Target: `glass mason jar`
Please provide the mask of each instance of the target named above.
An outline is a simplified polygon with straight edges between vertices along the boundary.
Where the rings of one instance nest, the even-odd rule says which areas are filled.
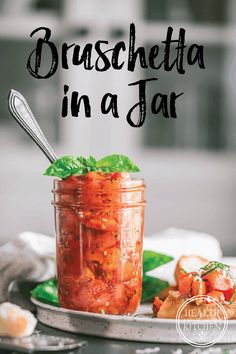
[[[142,251],[144,220],[144,182],[140,179],[132,179],[128,173],[115,173],[105,174],[90,172],[86,175],[69,177],[64,180],[54,180],[54,199],[57,247],[57,267],[59,300],[62,307],[70,309],[100,313],[113,314],[131,314],[135,312],[140,303],[142,288]]]

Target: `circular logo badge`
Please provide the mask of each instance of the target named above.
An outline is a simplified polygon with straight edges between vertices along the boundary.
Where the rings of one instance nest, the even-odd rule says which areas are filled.
[[[176,328],[181,338],[187,343],[193,346],[202,348],[211,346],[220,341],[226,332],[228,325],[228,316],[222,304],[212,297],[205,295],[198,295],[190,298],[185,301],[178,310],[176,317]]]

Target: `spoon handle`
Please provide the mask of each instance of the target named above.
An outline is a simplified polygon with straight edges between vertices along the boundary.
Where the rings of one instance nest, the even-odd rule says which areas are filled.
[[[8,97],[8,104],[9,110],[13,117],[17,122],[39,147],[49,160],[52,164],[57,158],[37,122],[28,104],[22,95],[18,92],[14,90],[11,90]]]

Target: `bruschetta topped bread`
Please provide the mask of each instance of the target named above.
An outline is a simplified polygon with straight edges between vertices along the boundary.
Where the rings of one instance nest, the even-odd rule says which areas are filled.
[[[186,305],[185,310],[181,314],[181,318],[186,319],[219,319],[223,318],[223,313],[216,311],[218,305],[213,301],[215,300],[223,306],[229,319],[236,319],[236,282],[231,273],[231,270],[229,266],[219,262],[212,261],[203,266],[197,271],[188,272],[183,268],[177,267],[176,276],[178,291],[169,291],[168,297],[163,301],[156,296],[154,300],[153,307],[154,316],[161,318],[176,318],[179,307],[188,299],[198,295],[204,295],[204,298],[198,298]]]

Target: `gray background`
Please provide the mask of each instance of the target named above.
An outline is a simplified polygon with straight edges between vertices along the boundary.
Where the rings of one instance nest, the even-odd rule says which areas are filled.
[[[49,163],[11,118],[7,110],[7,94],[12,87],[24,94],[58,155],[75,154],[94,154],[97,158],[110,153],[123,153],[129,156],[140,166],[147,185],[146,197],[147,201],[145,234],[149,235],[170,225],[212,233],[219,239],[226,255],[235,255],[236,248],[235,237],[236,186],[235,148],[236,144],[235,93],[235,43],[236,39],[235,10],[236,3],[232,0],[179,1],[147,0],[124,0],[120,1],[100,0],[69,0],[65,1],[35,0],[0,0],[0,134],[1,156],[0,191],[1,200],[0,211],[0,243],[5,242],[20,232],[28,230],[54,235],[53,213],[51,197],[52,180],[42,175]],[[46,26],[52,29],[52,40],[56,43],[59,53],[62,42],[79,44],[82,48],[88,42],[95,43],[98,39],[109,40],[109,47],[122,39],[128,44],[129,22],[136,22],[137,45],[144,45],[147,49],[165,39],[166,29],[170,24],[175,28],[173,37],[178,38],[178,30],[182,25],[186,30],[186,44],[197,43],[205,45],[206,70],[201,70],[196,67],[186,68],[186,75],[180,76],[175,71],[168,73],[139,69],[138,64],[134,73],[128,73],[125,69],[120,71],[110,70],[105,73],[86,71],[81,67],[72,67],[68,70],[62,70],[60,65],[55,75],[47,80],[37,80],[28,74],[26,63],[30,52],[35,48],[36,38],[30,39],[30,34],[36,27]],[[125,117],[129,108],[137,101],[137,91],[128,87],[128,83],[150,76],[159,77],[158,83],[148,89],[149,100],[155,92],[185,91],[177,106],[178,119],[167,119],[149,114],[144,125],[141,129],[130,128]],[[61,118],[62,87],[66,83],[73,89],[90,96],[93,110],[91,119],[84,118],[83,109],[79,118]],[[102,116],[98,108],[101,97],[107,91],[117,92],[119,97],[120,119]],[[47,56],[43,63],[47,67]]]

